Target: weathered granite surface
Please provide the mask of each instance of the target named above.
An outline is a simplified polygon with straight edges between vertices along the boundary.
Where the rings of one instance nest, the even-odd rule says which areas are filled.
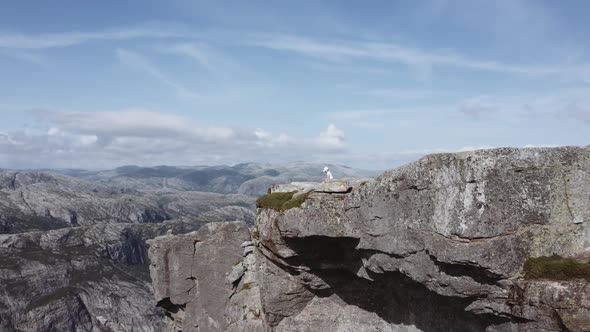
[[[201,332],[214,331],[263,331],[261,313],[259,288],[255,279],[255,256],[250,239],[250,233],[245,223],[236,222],[232,223],[214,223],[206,224],[197,231],[184,235],[158,237],[150,241],[149,255],[151,260],[150,269],[158,305],[168,311],[168,316],[172,319],[175,331],[197,331]]]
[[[280,212],[270,209],[258,209],[257,229],[252,236],[257,248],[253,279],[260,292],[248,300],[260,309],[260,323],[268,331],[590,331],[590,294],[588,281],[525,280],[522,267],[529,257],[556,255],[586,259],[590,258],[590,147],[562,147],[519,149],[505,148],[462,153],[429,155],[414,163],[386,172],[375,180],[351,184],[338,180],[314,187],[301,207]],[[151,257],[159,266],[163,256],[170,260],[188,257],[186,264],[198,257],[209,262],[203,269],[218,269],[231,273],[228,264],[234,264],[241,251],[236,245],[247,237],[245,232],[231,247],[176,257],[171,251],[154,252]],[[216,286],[225,281],[207,276],[197,278],[177,290],[206,281]],[[237,305],[226,300],[224,305],[214,307],[226,312]],[[202,303],[198,295],[177,302],[188,303]],[[196,321],[202,317],[185,316],[184,320]],[[220,294],[232,293],[226,284]],[[166,243],[179,242],[179,238],[171,238]],[[218,325],[218,331],[228,330],[222,325]],[[279,185],[271,191],[282,191]],[[296,190],[308,191],[302,186]]]

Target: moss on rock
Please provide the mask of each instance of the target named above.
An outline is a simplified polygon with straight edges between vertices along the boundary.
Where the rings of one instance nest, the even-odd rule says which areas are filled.
[[[307,192],[291,199],[283,204],[282,208],[284,209],[282,210],[288,210],[288,209],[300,207],[307,198],[309,194],[309,192]]]
[[[247,283],[244,283],[241,289],[242,290],[248,290],[252,288],[254,284],[251,282]]]
[[[532,258],[528,258],[524,265],[525,277],[527,279],[541,279],[560,280],[583,279],[590,281],[590,264],[581,262],[571,258],[565,258],[555,255],[547,257],[547,256]]]
[[[310,193],[301,194],[294,198],[295,192],[277,192],[264,195],[257,199],[256,204],[257,208],[273,209],[280,212],[301,206],[309,194]]]

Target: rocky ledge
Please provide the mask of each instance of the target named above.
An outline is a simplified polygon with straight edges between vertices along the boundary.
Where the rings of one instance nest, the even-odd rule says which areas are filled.
[[[343,180],[317,185],[307,183],[272,187],[268,195],[259,201],[256,230],[250,235],[245,225],[232,223],[206,227],[194,233],[176,237],[160,237],[150,247],[151,271],[158,301],[179,324],[178,331],[561,331],[590,331],[590,180],[590,146],[534,149],[498,149],[452,154],[429,155],[416,162],[385,173],[373,181],[353,182]],[[553,257],[546,261],[534,257]]]

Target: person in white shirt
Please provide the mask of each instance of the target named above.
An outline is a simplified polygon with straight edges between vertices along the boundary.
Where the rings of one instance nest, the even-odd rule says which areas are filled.
[[[324,173],[324,181],[331,180],[333,179],[333,176],[328,167],[326,166],[323,171]]]

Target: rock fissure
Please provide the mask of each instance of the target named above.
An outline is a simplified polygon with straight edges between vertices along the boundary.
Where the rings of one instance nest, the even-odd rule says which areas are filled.
[[[36,214],[35,211],[29,204],[25,198],[25,196],[24,191],[20,191],[20,196],[23,203],[29,211],[30,211],[34,214]]]
[[[11,180],[9,185],[9,189],[16,190],[16,183],[17,177],[19,173],[20,172],[15,172]]]
[[[531,227],[523,227],[518,229],[510,231],[505,232],[497,235],[491,236],[467,236],[456,234],[446,235],[439,232],[433,232],[438,236],[444,237],[446,239],[459,242],[468,243],[482,241],[494,240],[499,238],[513,236],[521,234],[531,229]]]
[[[565,205],[571,218],[572,222],[576,222],[576,219],[570,205],[570,195],[568,190],[568,186],[569,186],[567,178],[565,172],[562,173],[565,199]]]

